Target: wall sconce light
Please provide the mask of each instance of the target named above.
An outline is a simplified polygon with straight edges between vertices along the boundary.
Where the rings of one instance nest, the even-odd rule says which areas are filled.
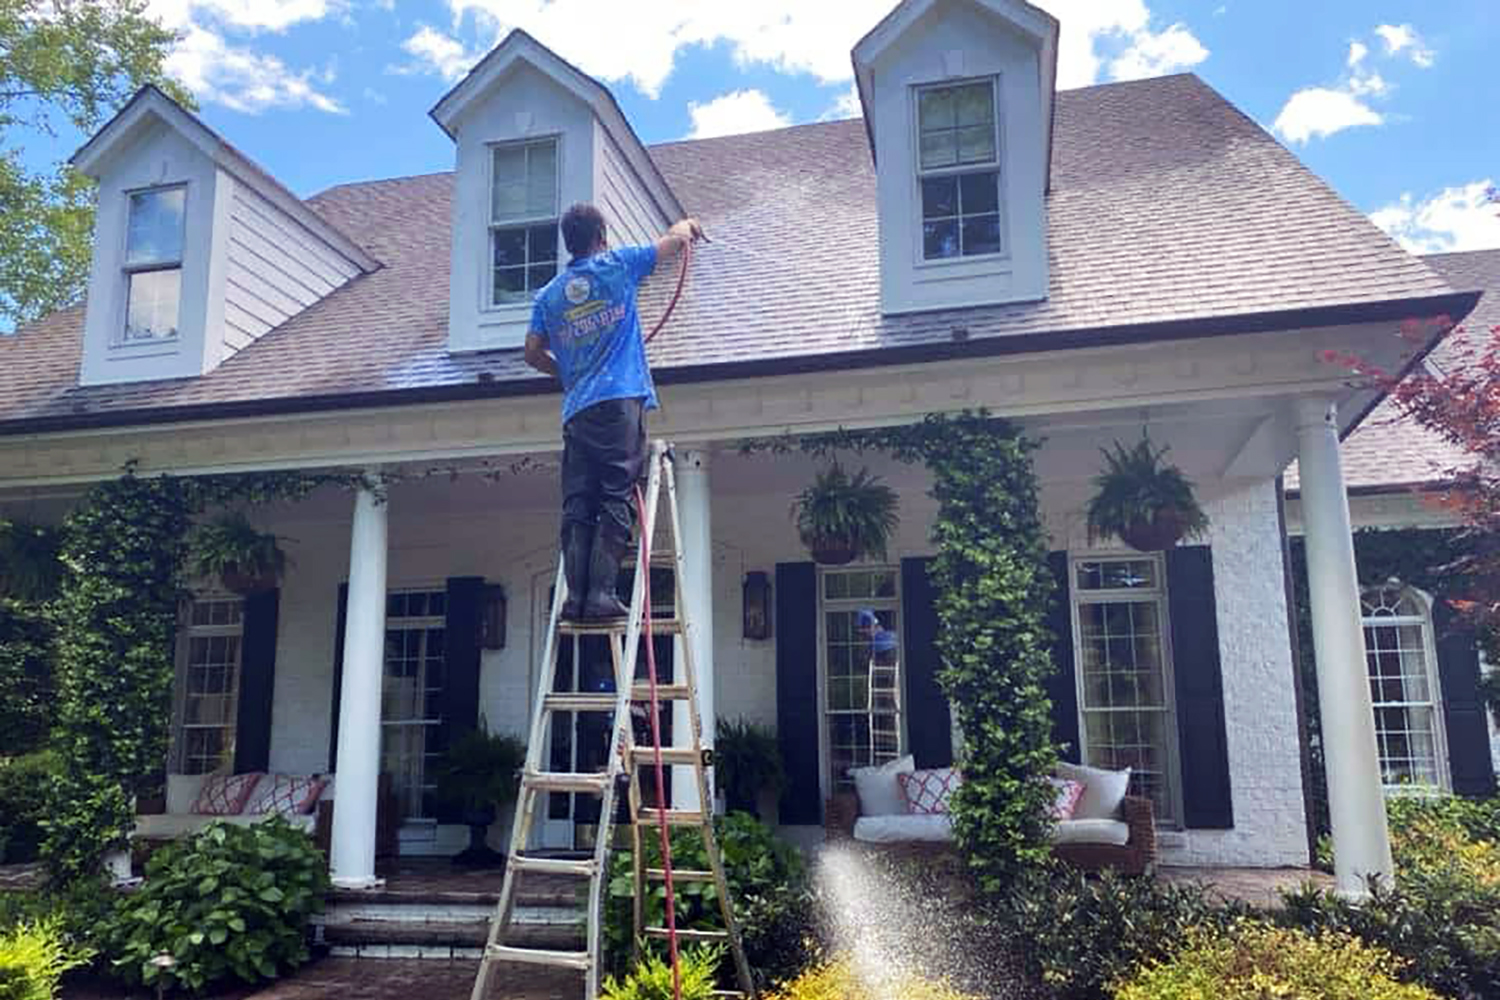
[[[481,610],[481,648],[485,650],[499,650],[505,648],[507,616],[507,604],[503,587],[497,583],[483,587]]]
[[[772,637],[771,587],[767,573],[760,571],[747,572],[743,585],[743,637],[747,639],[763,640]]]

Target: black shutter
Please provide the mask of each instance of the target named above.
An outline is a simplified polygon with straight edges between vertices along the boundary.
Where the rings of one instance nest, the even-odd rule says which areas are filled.
[[[1065,551],[1049,552],[1048,563],[1056,579],[1056,585],[1046,618],[1046,625],[1052,636],[1051,653],[1055,668],[1046,680],[1045,689],[1051,704],[1054,743],[1058,745],[1060,757],[1074,763],[1080,763],[1079,718],[1073,645],[1068,558]]]
[[[243,603],[240,675],[236,724],[234,770],[237,774],[268,770],[273,700],[279,590],[272,589],[247,596]]]
[[[936,645],[939,623],[935,602],[936,594],[928,575],[929,558],[908,558],[901,561],[907,724],[909,747],[918,768],[948,767],[952,764],[951,710],[937,680],[943,664]]]
[[[1480,662],[1474,629],[1440,598],[1433,604],[1433,624],[1453,792],[1463,796],[1486,797],[1496,793],[1496,780],[1491,757],[1485,707],[1478,693]]]
[[[332,686],[330,737],[328,757],[328,773],[337,773],[337,751],[346,626],[347,622],[348,584],[343,583],[338,586],[336,609],[336,630],[334,648],[334,664]]]
[[[780,801],[779,822],[785,825],[816,825],[822,822],[822,810],[819,765],[819,728],[817,680],[817,573],[813,562],[777,564],[776,572],[776,690],[778,739],[788,779]]]
[[[444,640],[444,674],[442,692],[442,721],[436,733],[428,738],[437,742],[428,746],[429,752],[442,752],[459,736],[477,729],[480,694],[481,639],[481,617],[485,580],[479,577],[454,577],[447,580],[446,589]],[[438,802],[435,817],[441,822],[459,823],[463,821],[462,809]]]
[[[1183,792],[1184,826],[1190,829],[1233,829],[1233,816],[1211,548],[1204,546],[1183,546],[1166,551],[1167,581]]]

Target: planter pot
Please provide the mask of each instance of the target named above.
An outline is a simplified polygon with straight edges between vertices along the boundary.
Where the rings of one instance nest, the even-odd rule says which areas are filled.
[[[1120,537],[1126,544],[1139,551],[1146,552],[1161,551],[1173,548],[1185,533],[1183,513],[1174,507],[1156,510],[1151,521],[1139,520],[1133,522],[1119,532]]]
[[[277,581],[275,572],[261,572],[257,573],[244,571],[237,566],[228,566],[220,574],[221,583],[228,591],[244,596],[264,592],[275,588]]]
[[[822,565],[843,565],[853,561],[857,555],[857,551],[851,542],[843,539],[819,539],[809,546],[809,550],[815,562]]]

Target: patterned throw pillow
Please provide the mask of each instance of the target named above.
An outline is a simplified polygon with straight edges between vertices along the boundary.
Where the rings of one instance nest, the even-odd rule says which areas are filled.
[[[242,774],[226,775],[212,775],[205,780],[192,809],[193,814],[206,815],[239,815],[262,776],[260,771]]]
[[[1084,785],[1077,781],[1049,776],[1048,781],[1054,788],[1056,795],[1051,811],[1052,820],[1059,821],[1071,819],[1077,806],[1085,791]]]
[[[252,801],[245,809],[246,813],[257,814],[277,813],[289,817],[311,813],[328,782],[326,777],[318,775],[309,776],[277,773],[267,776],[260,784]]]
[[[961,782],[961,775],[953,767],[940,769],[916,770],[909,774],[902,774],[898,776],[907,804],[907,811],[911,814],[949,814],[951,795]]]

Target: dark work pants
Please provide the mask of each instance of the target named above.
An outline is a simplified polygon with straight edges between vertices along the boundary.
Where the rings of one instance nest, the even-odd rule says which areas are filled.
[[[600,533],[614,541],[629,540],[635,521],[634,489],[644,468],[647,451],[645,412],[642,399],[618,399],[600,402],[575,414],[564,426],[564,448],[561,476],[563,500],[562,518],[564,537],[570,524],[600,527]]]

